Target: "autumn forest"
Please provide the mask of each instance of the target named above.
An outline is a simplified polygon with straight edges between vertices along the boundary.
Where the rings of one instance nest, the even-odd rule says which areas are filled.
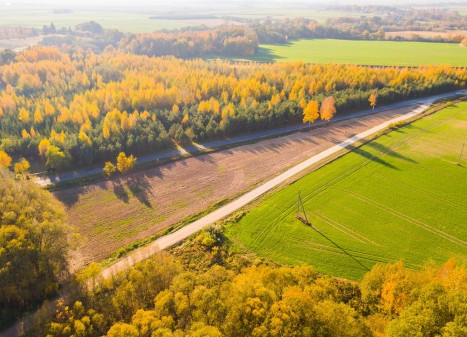
[[[110,50],[100,55],[89,52],[64,53],[55,47],[37,47],[20,53],[13,62],[0,66],[0,84],[3,88],[0,94],[0,137],[2,141],[2,150],[12,157],[42,158],[49,168],[58,169],[91,165],[113,159],[122,151],[136,155],[140,155],[190,143],[225,137],[302,122],[304,110],[316,104],[323,119],[329,119],[335,110],[338,115],[355,110],[369,108],[368,98],[377,91],[378,103],[386,103],[449,91],[464,87],[467,79],[467,69],[444,66],[428,66],[419,68],[373,67],[328,64],[324,65],[313,65],[300,62],[279,64],[235,63],[224,61],[183,60],[171,57],[153,58]],[[334,106],[329,110],[323,102],[331,96]],[[318,115],[306,121],[314,121]]]

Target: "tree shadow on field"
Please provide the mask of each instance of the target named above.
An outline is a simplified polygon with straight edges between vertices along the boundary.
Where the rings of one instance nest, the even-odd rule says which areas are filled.
[[[256,55],[250,58],[251,60],[259,62],[274,62],[285,58],[285,57],[277,55],[273,53],[272,49],[267,48],[263,47],[259,47],[257,51]],[[285,45],[287,44],[282,44]]]
[[[128,188],[136,199],[147,207],[152,208],[152,205],[149,200],[149,196],[154,194],[151,191],[151,186],[148,181],[148,180],[142,177],[132,177],[127,183]]]
[[[121,200],[125,203],[129,203],[129,196],[123,185],[121,184],[120,180],[115,183],[114,181],[113,184],[113,191],[116,197]]]
[[[360,148],[355,148],[352,152],[357,154],[365,158],[374,162],[396,170],[400,170],[399,169],[390,163],[372,154],[371,153]]]
[[[366,272],[370,271],[370,269],[368,268],[342,247],[335,242],[323,233],[313,226],[311,226],[315,231],[338,248],[339,249],[346,255],[350,257],[353,260]]]
[[[367,145],[379,151],[392,157],[404,160],[411,163],[418,163],[412,159],[392,150],[392,149],[381,144],[376,142],[368,142]]]

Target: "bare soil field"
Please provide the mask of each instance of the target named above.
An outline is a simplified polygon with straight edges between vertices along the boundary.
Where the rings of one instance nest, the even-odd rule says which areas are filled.
[[[10,49],[16,52],[18,52],[29,47],[36,45],[45,37],[41,35],[40,36],[24,38],[8,39],[0,39],[0,50],[6,49]]]
[[[73,258],[72,270],[91,262],[103,260],[118,248],[157,233],[189,216],[202,211],[220,200],[234,196],[355,134],[412,110],[413,106],[403,108],[387,111],[372,115],[335,123],[325,127],[276,138],[213,153],[180,160],[126,176],[82,187],[56,192],[55,196],[66,205],[70,225],[74,226],[83,238],[83,242]]]
[[[438,37],[445,38],[451,38],[457,36],[464,35],[462,36],[467,37],[467,31],[463,30],[458,30],[454,31],[439,32],[429,31],[409,31],[387,32],[385,34],[386,38],[392,39],[398,36],[404,38],[410,38],[415,35],[417,35],[423,38],[434,39]]]

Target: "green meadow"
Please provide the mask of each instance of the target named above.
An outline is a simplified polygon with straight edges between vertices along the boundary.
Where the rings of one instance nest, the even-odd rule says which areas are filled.
[[[241,60],[247,60],[264,62],[301,61],[313,63],[332,63],[378,65],[391,65],[414,66],[433,64],[448,64],[452,66],[467,66],[467,48],[453,43],[414,42],[396,41],[370,41],[323,39],[303,39],[291,41],[286,44],[266,44],[260,45],[257,54],[250,58]]]
[[[319,271],[337,276],[358,280],[377,262],[389,263],[402,260],[407,267],[417,269],[429,260],[441,263],[452,257],[463,263],[467,262],[467,150],[460,166],[457,162],[462,145],[467,139],[467,101],[450,107],[386,134],[356,149],[298,180],[285,188],[263,199],[237,222],[227,224],[226,233],[235,245],[281,263],[293,265],[310,264]],[[307,225],[297,219],[297,201],[299,191],[303,201],[305,212],[312,226]]]
[[[131,13],[104,11],[75,11],[68,13],[55,14],[50,10],[31,10],[25,9],[23,10],[12,10],[0,11],[0,21],[2,26],[8,26],[12,27],[21,26],[36,28],[41,28],[45,25],[50,25],[52,22],[57,28],[66,27],[74,28],[78,24],[89,21],[96,21],[105,28],[110,29],[117,29],[124,32],[150,32],[162,29],[176,29],[189,26],[202,24],[194,20],[174,20],[150,19],[151,14]]]

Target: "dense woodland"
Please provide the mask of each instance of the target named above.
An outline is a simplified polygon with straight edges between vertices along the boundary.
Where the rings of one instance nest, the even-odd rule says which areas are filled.
[[[70,230],[65,224],[65,212],[62,206],[49,192],[44,190],[37,185],[24,180],[16,180],[10,172],[0,168],[0,327],[4,322],[12,320],[25,309],[30,309],[32,305],[39,303],[46,298],[57,293],[59,282],[65,280],[67,276],[67,262],[70,240]]]
[[[253,256],[231,253],[225,244],[220,227],[210,227],[173,251],[171,255],[163,254],[150,259],[109,280],[99,279],[99,266],[95,263],[78,275],[77,291],[70,305],[60,302],[47,323],[39,325],[34,334],[38,336],[126,336],[130,337],[157,336],[284,336],[328,336],[332,337],[361,336],[392,336],[396,337],[425,336],[461,337],[467,334],[467,270],[450,260],[442,266],[429,263],[420,271],[405,269],[402,263],[376,265],[360,283],[319,274],[311,266],[273,267]],[[95,287],[93,292],[82,286],[85,279]]]
[[[430,66],[418,68],[384,67],[380,68],[346,65],[308,65],[302,62],[273,64],[233,63],[221,61],[184,60],[171,57],[153,58],[110,50],[100,55],[87,51],[65,53],[54,47],[37,47],[21,53],[0,68],[0,148],[14,158],[21,156],[48,162],[50,168],[63,169],[72,166],[85,166],[113,159],[122,151],[136,155],[152,152],[173,146],[174,141],[183,145],[193,141],[201,141],[272,128],[301,122],[304,110],[312,100],[320,104],[328,97],[333,97],[338,114],[369,107],[368,97],[377,90],[379,104],[464,88],[467,80],[467,70],[445,66]]]
[[[120,48],[125,51],[140,55],[157,56],[172,55],[176,57],[188,58],[206,55],[219,55],[247,57],[255,55],[259,42],[258,37],[253,30],[240,26],[226,26],[213,29],[189,30],[177,32],[163,33],[165,32],[133,34],[121,40],[119,43]]]
[[[101,265],[94,263],[71,277],[67,273],[67,253],[70,248],[71,230],[64,225],[64,212],[61,205],[46,191],[31,182],[16,179],[6,169],[0,172],[0,326],[17,318],[22,311],[57,293],[61,283],[67,295],[67,303],[60,299],[56,305],[44,306],[36,317],[35,325],[28,335],[55,337],[88,336],[130,337],[159,336],[326,336],[334,337],[357,336],[388,336],[392,337],[423,336],[461,337],[467,335],[467,269],[451,260],[441,266],[428,262],[419,270],[405,269],[402,263],[376,265],[358,282],[327,276],[315,271],[311,266],[285,267],[241,251],[226,240],[221,225],[210,226],[167,253],[160,254],[106,280],[100,277]]]

